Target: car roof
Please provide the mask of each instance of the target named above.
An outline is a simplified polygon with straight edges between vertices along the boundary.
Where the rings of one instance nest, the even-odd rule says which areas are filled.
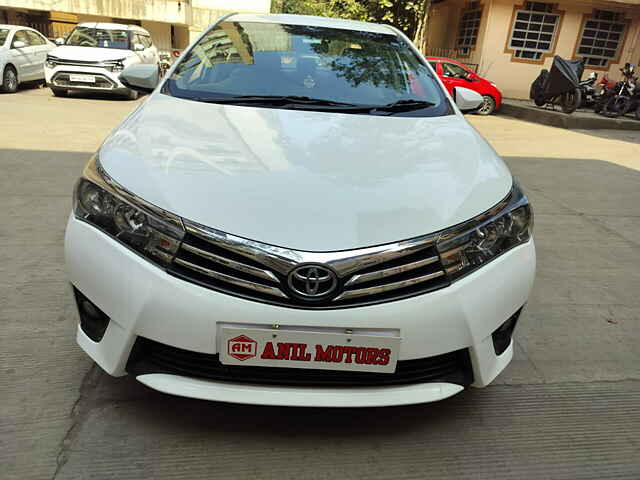
[[[34,31],[38,31],[28,26],[16,25],[4,24],[0,24],[0,29],[18,30],[29,30]]]
[[[77,24],[77,26],[94,28],[98,28],[108,30],[126,30],[143,32],[148,34],[149,32],[145,29],[137,25],[131,25],[111,23],[93,22],[85,22]]]
[[[278,24],[300,25],[351,30],[393,35],[397,37],[397,33],[392,27],[388,25],[357,21],[325,17],[303,15],[281,14],[257,14],[235,13],[225,19],[229,21],[238,22],[271,23]]]

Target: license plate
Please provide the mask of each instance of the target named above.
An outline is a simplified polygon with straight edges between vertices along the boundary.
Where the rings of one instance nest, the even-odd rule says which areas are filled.
[[[96,81],[95,76],[91,75],[70,74],[69,79],[70,77],[70,81],[74,82],[89,83],[95,83]]]
[[[276,367],[391,373],[395,372],[400,346],[401,338],[392,334],[368,335],[275,329],[245,328],[222,327],[219,332],[219,350],[221,363],[229,365]]]

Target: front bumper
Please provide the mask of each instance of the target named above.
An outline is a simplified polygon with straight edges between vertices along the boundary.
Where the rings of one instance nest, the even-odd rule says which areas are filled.
[[[105,92],[117,94],[126,94],[130,90],[122,84],[119,79],[120,72],[112,72],[105,68],[92,67],[88,66],[60,65],[53,68],[45,67],[45,81],[49,87],[78,91],[92,91]],[[96,80],[94,83],[78,82],[71,81],[70,76],[74,74],[84,74],[94,76]]]
[[[512,344],[501,355],[496,355],[491,334],[526,303],[535,275],[535,249],[532,241],[516,248],[463,279],[444,289],[411,298],[371,306],[331,310],[305,310],[275,306],[238,298],[203,288],[171,276],[91,226],[71,216],[67,226],[65,245],[67,269],[72,284],[111,318],[102,341],[94,342],[78,327],[77,342],[105,371],[114,376],[125,375],[130,354],[138,336],[192,352],[214,354],[218,353],[217,334],[219,322],[239,325],[349,328],[354,330],[399,329],[402,340],[399,360],[423,359],[468,348],[473,371],[474,386],[481,387],[490,383],[512,358]],[[439,400],[457,393],[463,387],[450,383],[426,383],[372,387],[342,387],[330,388],[245,384],[196,379],[161,373],[147,373],[136,377],[144,384],[167,393],[204,399],[243,403],[309,406],[373,406],[409,404]]]

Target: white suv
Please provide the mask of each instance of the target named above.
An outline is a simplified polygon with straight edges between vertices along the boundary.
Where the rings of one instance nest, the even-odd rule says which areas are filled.
[[[55,96],[64,96],[70,91],[99,91],[126,95],[133,99],[137,98],[138,93],[125,87],[118,79],[119,74],[125,67],[136,64],[159,64],[158,52],[148,31],[138,26],[103,23],[82,23],[77,25],[65,40],[59,38],[56,43],[63,44],[47,55],[45,66],[46,81]]]
[[[65,239],[66,264],[81,318],[76,337],[81,347],[110,375],[131,374],[150,387],[172,394],[229,402],[308,406],[363,406],[408,404],[443,399],[469,386],[486,387],[513,358],[512,334],[532,286],[536,267],[530,203],[499,156],[464,118],[462,111],[481,107],[481,95],[458,87],[453,100],[421,54],[401,32],[389,26],[318,17],[235,14],[214,24],[177,62],[159,84],[157,67],[139,65],[128,67],[120,76],[126,85],[153,93],[104,142],[78,181]]]

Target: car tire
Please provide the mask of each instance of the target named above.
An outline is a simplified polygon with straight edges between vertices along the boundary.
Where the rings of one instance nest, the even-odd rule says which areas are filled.
[[[640,121],[640,106],[639,104],[635,111],[635,118]]]
[[[16,69],[10,65],[5,67],[2,76],[2,82],[0,85],[0,91],[7,93],[16,93],[18,86],[18,79]]]
[[[496,108],[496,104],[494,99],[489,95],[483,95],[483,102],[480,108],[477,110],[477,114],[484,116],[492,114]]]
[[[65,89],[63,89],[51,87],[50,88],[54,96],[59,97],[65,97],[68,95],[68,91]]]
[[[126,96],[126,98],[133,101],[138,99],[139,95],[139,92],[130,89],[127,93]]]

